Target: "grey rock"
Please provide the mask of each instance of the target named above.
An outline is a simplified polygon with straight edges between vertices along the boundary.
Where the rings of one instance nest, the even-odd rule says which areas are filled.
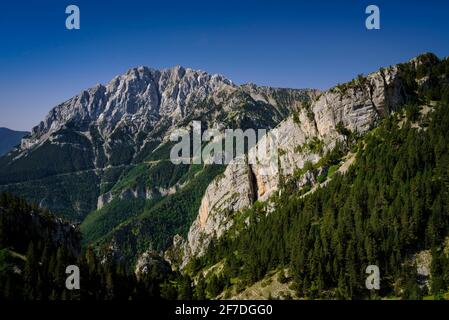
[[[135,274],[138,279],[144,276],[150,272],[153,267],[156,270],[157,274],[165,275],[171,272],[171,268],[167,261],[166,261],[157,253],[151,250],[146,250],[143,254],[139,256],[135,269]]]

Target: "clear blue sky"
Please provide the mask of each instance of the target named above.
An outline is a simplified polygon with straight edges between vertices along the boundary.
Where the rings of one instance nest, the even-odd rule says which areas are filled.
[[[142,65],[159,68],[181,65],[225,75],[236,83],[253,82],[257,84],[293,88],[311,87],[325,89],[339,82],[348,81],[358,74],[376,70],[380,67],[404,61],[420,53],[431,51],[442,57],[449,55],[449,0],[412,1],[392,0],[385,1],[371,0],[304,1],[222,0],[196,1],[159,0],[93,1],[76,0],[64,1],[2,1],[0,8],[0,125],[14,129],[29,130],[41,120],[53,106],[98,83],[107,83],[110,79],[132,67]],[[370,4],[377,4],[381,11],[381,31],[368,31],[365,27],[365,7]],[[70,4],[77,4],[81,11],[81,30],[71,31],[65,29],[65,7]]]

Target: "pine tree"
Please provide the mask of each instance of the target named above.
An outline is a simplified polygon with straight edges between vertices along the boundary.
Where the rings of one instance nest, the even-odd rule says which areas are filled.
[[[36,252],[34,243],[30,242],[27,250],[26,257],[26,261],[24,269],[24,278],[25,282],[24,293],[24,297],[27,299],[34,300],[37,298],[36,287],[39,270],[38,271],[39,266]]]
[[[3,290],[3,298],[6,300],[14,300],[14,296],[12,287],[11,282],[11,277],[8,277],[6,280]]]
[[[179,286],[178,299],[181,300],[191,300],[193,295],[192,289],[191,282],[190,278],[187,276],[185,276],[181,278]]]
[[[202,273],[201,273],[198,280],[197,285],[196,285],[194,290],[195,292],[194,296],[196,300],[205,300],[206,298],[206,284],[203,276]]]
[[[175,287],[168,281],[161,285],[161,297],[168,300],[175,300],[178,298],[178,294]],[[180,297],[179,299],[184,299]]]

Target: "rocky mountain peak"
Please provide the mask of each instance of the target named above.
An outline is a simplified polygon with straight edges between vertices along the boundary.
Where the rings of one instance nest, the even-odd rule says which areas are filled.
[[[114,78],[106,85],[98,84],[90,89],[84,90],[72,98],[52,109],[44,120],[40,124],[33,128],[31,136],[22,142],[22,149],[26,150],[46,140],[53,133],[70,124],[74,128],[79,131],[87,131],[86,125],[97,125],[103,137],[109,137],[121,123],[131,120],[138,123],[138,128],[151,127],[163,117],[169,117],[176,121],[182,118],[186,112],[186,108],[190,105],[198,102],[216,94],[225,88],[232,89],[234,86],[231,81],[220,75],[211,75],[206,72],[178,66],[167,69],[157,70],[143,66],[130,69],[123,74]]]
[[[69,216],[82,216],[97,208],[98,203],[107,203],[121,194],[135,194],[138,198],[142,193],[129,190],[109,190],[120,177],[121,173],[149,158],[163,145],[166,152],[170,134],[174,129],[186,127],[194,120],[202,121],[204,128],[218,126],[246,128],[273,128],[305,101],[309,101],[315,90],[281,89],[254,86],[246,88],[234,84],[224,76],[180,66],[160,70],[139,66],[128,70],[121,75],[114,77],[108,84],[98,84],[81,92],[50,110],[45,119],[33,129],[30,135],[21,140],[21,146],[3,158],[0,176],[0,189],[10,189],[12,184],[27,181],[31,175],[36,179],[44,179],[40,183],[45,186],[40,194],[23,190],[36,189],[34,184],[20,185],[20,194],[32,195],[28,199],[57,210],[69,212]],[[92,189],[89,202],[82,199],[65,198],[53,191],[53,184],[45,184],[52,179],[59,179],[71,183],[79,180],[71,178],[81,174],[88,178],[84,180]],[[167,160],[170,155],[158,153],[155,160]],[[22,167],[29,168],[29,173],[21,174]],[[69,209],[60,203],[70,203]],[[149,190],[146,185],[138,190]],[[108,201],[98,201],[104,198]]]

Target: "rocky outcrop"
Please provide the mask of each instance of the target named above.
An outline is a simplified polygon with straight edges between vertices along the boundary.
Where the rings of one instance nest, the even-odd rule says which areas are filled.
[[[417,253],[417,254],[412,257],[412,265],[416,265],[417,279],[418,283],[422,286],[427,286],[429,290],[430,289],[430,285],[431,269],[432,258],[431,251],[429,250],[424,250]]]
[[[135,189],[126,189],[121,191],[118,197],[120,200],[139,199],[137,198],[149,199],[153,196],[150,190],[146,190],[138,188]],[[98,200],[97,209],[98,210],[102,208],[107,204],[111,202],[114,198],[114,194],[112,192],[108,192],[104,194],[99,196]]]
[[[115,199],[125,200],[136,199],[152,199],[156,197],[164,197],[176,193],[177,189],[183,187],[176,185],[175,186],[168,188],[159,187],[154,189],[138,187],[130,189],[124,189],[119,192],[115,194],[111,191],[101,195],[98,198],[97,206],[97,210],[101,209],[106,205],[110,203]]]
[[[97,210],[99,210],[103,208],[104,206],[112,201],[113,197],[111,192],[108,192],[104,194],[99,196],[98,199],[97,206]]]
[[[169,274],[171,271],[170,265],[159,255],[157,253],[150,250],[145,251],[139,258],[136,264],[135,271],[136,279],[140,279],[151,272],[161,276]]]
[[[251,205],[255,201],[266,201],[279,190],[280,177],[289,177],[297,170],[303,168],[306,162],[317,163],[325,152],[333,148],[337,142],[346,139],[341,131],[341,126],[353,133],[362,134],[373,128],[382,116],[394,111],[396,107],[404,102],[402,83],[398,75],[398,68],[394,66],[369,75],[365,77],[359,77],[350,83],[337,86],[317,96],[313,104],[303,104],[295,115],[282,122],[277,128],[261,139],[253,151],[261,145],[266,145],[267,139],[274,139],[278,149],[276,161],[257,161],[250,166],[239,158],[230,163],[222,176],[216,178],[208,187],[202,200],[198,215],[191,227],[185,242],[177,241],[177,245],[182,251],[181,267],[185,266],[191,257],[202,255],[213,238],[222,236],[233,224],[233,217],[240,210]],[[263,99],[264,95],[260,92],[253,92],[256,98]],[[314,179],[305,175],[303,179]]]

